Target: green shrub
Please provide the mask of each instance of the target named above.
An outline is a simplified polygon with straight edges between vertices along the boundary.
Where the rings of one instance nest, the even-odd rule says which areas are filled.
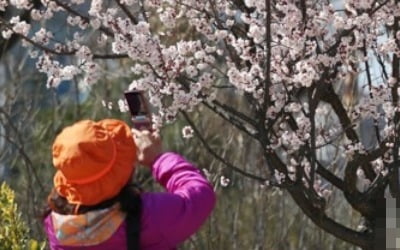
[[[25,222],[22,220],[20,212],[18,211],[18,207],[15,201],[15,194],[13,190],[4,182],[0,186],[0,247],[1,250],[24,250],[22,249],[38,250],[45,249],[45,243],[34,240],[29,238],[29,230]]]

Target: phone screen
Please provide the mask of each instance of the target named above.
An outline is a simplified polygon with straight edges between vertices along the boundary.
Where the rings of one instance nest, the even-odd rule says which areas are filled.
[[[128,107],[131,114],[132,118],[133,125],[137,128],[141,129],[142,128],[150,129],[150,125],[151,126],[149,113],[146,100],[145,99],[143,92],[139,91],[129,91],[124,93],[125,97],[127,101]]]
[[[130,112],[132,116],[143,115],[147,115],[147,111],[145,108],[145,104],[143,98],[142,93],[138,91],[132,91],[130,92],[125,92],[125,98],[126,98],[129,109]]]

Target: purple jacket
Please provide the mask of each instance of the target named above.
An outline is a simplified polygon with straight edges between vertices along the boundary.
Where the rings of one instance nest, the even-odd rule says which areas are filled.
[[[142,194],[142,207],[140,240],[141,250],[169,250],[174,249],[181,243],[195,233],[204,222],[210,214],[215,204],[216,199],[215,194],[211,185],[202,175],[199,170],[181,156],[175,153],[165,153],[156,160],[152,167],[152,174],[156,181],[158,181],[168,192],[156,193],[147,192]],[[84,249],[91,250],[100,250],[113,249],[118,250],[126,249],[126,225],[123,221],[113,233],[110,238],[99,244],[91,246],[80,247],[74,246],[61,246],[57,238],[53,225],[53,217],[50,215],[46,217],[44,222],[46,231],[51,249],[68,250]],[[72,215],[59,215],[58,213],[57,218]]]

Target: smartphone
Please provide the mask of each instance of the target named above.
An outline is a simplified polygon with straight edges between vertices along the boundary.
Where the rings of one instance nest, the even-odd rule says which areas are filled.
[[[132,90],[133,91],[128,91],[124,93],[128,106],[131,116],[131,120],[135,128],[141,130],[147,129],[150,130],[151,128],[151,119],[149,109],[143,92],[142,91]]]

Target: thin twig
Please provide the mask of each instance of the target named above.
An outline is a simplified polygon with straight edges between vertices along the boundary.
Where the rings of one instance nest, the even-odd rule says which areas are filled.
[[[192,128],[195,134],[199,139],[203,145],[214,157],[220,161],[229,168],[236,172],[241,174],[246,177],[256,180],[260,182],[264,183],[268,180],[266,178],[260,177],[253,174],[247,172],[235,166],[222,157],[211,148],[207,141],[202,135],[195,124],[194,123],[189,117],[186,113],[185,111],[181,111],[181,112],[183,116]]]
[[[53,0],[57,5],[61,7],[68,12],[73,15],[78,16],[82,19],[87,23],[90,23],[90,18],[86,16],[85,16],[77,11],[73,9],[65,3],[61,1],[57,0]],[[111,37],[115,35],[114,34],[112,31],[105,27],[101,26],[99,29],[107,35]]]
[[[122,4],[120,0],[115,0],[115,1],[117,4],[129,18],[134,25],[138,24],[138,21],[136,17],[130,12],[124,4]]]

